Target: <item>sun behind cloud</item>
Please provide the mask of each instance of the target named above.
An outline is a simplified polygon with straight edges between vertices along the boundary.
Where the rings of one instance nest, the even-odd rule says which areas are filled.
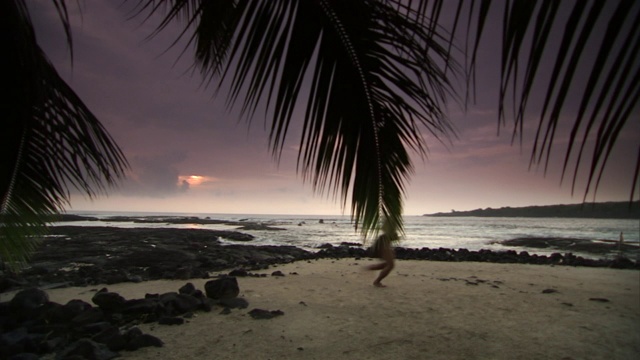
[[[206,176],[200,175],[181,175],[177,178],[179,183],[188,182],[189,186],[194,187],[199,186],[203,184],[213,182],[217,180],[215,177]]]

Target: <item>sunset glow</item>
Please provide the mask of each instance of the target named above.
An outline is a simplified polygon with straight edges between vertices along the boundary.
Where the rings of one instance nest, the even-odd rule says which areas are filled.
[[[179,179],[179,183],[181,183],[185,180],[191,186],[198,186],[203,184],[204,183],[208,182],[212,182],[216,180],[214,177],[203,176],[199,175],[182,175],[177,179]]]

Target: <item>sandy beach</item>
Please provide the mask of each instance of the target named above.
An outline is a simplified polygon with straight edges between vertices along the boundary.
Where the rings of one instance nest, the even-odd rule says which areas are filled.
[[[158,337],[166,343],[163,348],[144,348],[133,352],[121,351],[123,359],[471,359],[636,359],[640,354],[640,272],[633,270],[556,266],[418,261],[398,261],[396,268],[385,281],[386,289],[371,286],[376,273],[363,269],[372,259],[325,260],[298,261],[261,271],[267,274],[279,269],[285,277],[238,277],[241,297],[249,302],[248,309],[234,309],[224,316],[217,307],[211,313],[199,312],[185,324],[172,326],[153,324],[140,325],[142,330]],[[118,292],[127,299],[144,297],[145,293],[160,293],[179,290],[186,280],[115,284],[108,286],[109,291]],[[65,303],[71,299],[90,300],[98,287],[70,288],[48,290],[51,301]],[[254,308],[283,311],[284,315],[266,320],[254,319],[247,313]],[[203,290],[206,280],[192,280],[194,286]],[[3,294],[1,300],[5,301],[10,294]]]

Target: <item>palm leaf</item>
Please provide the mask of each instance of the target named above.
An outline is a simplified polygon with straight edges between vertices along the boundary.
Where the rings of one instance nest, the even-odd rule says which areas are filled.
[[[202,19],[212,18],[203,2],[173,1],[165,13],[164,24],[179,16],[194,24],[198,64],[206,76],[220,75],[221,82],[228,80],[230,85],[229,104],[242,99],[241,108],[250,118],[261,105],[269,110],[271,147],[276,159],[280,157],[296,107],[304,108],[298,165],[303,177],[318,192],[338,196],[345,207],[350,196],[353,218],[366,236],[375,231],[380,220],[384,217],[401,230],[404,186],[412,170],[408,149],[427,155],[422,129],[428,129],[437,139],[449,137],[453,132],[442,110],[446,98],[454,93],[443,66],[459,71],[457,65],[449,58],[446,36],[440,34],[436,19],[429,19],[401,2],[357,1],[230,1],[227,15],[235,21],[204,27]],[[158,1],[142,1],[139,6],[153,11],[161,8]],[[211,39],[225,39],[221,43]]]
[[[515,1],[506,3],[503,9],[504,17],[502,72],[499,120],[503,121],[507,118],[504,109],[509,90],[513,94],[515,128],[513,133],[522,136],[524,118],[528,108],[528,99],[536,84],[544,86],[539,79],[539,64],[549,59],[554,65],[547,84],[543,106],[538,117],[538,127],[531,156],[531,165],[544,163],[545,172],[552,156],[552,147],[560,121],[571,121],[571,130],[564,155],[563,179],[573,159],[572,194],[575,189],[580,167],[584,162],[588,162],[589,171],[584,193],[584,199],[593,189],[594,197],[604,172],[605,166],[618,137],[629,120],[637,116],[638,92],[637,75],[640,70],[640,64],[637,60],[637,52],[640,45],[640,4],[636,1],[623,0],[606,2],[597,0],[589,1],[571,1]],[[574,116],[566,116],[566,104],[568,98],[578,99],[580,104],[578,111]],[[549,35],[552,29],[562,29],[560,46],[553,49]],[[640,157],[638,157],[632,178],[630,194],[633,200],[640,167]],[[574,85],[577,72],[588,75],[587,84],[582,89]],[[586,145],[593,136],[596,144],[589,159],[585,155]],[[587,48],[598,55],[592,62],[584,53]],[[607,25],[604,35],[592,31],[602,25]],[[481,35],[474,36],[475,45],[474,56],[481,41]],[[522,46],[523,41],[530,35],[532,39],[528,48]],[[520,62],[524,62],[525,73],[516,72]],[[563,6],[569,16],[558,16]],[[478,12],[479,22],[485,16]],[[468,3],[461,3],[460,7],[469,7]]]
[[[301,0],[265,1],[139,0],[139,6],[150,13],[165,12],[158,32],[175,19],[186,19],[188,25],[181,37],[193,30],[188,44],[196,44],[196,61],[207,82],[219,78],[219,85],[229,83],[229,105],[240,103],[242,111],[251,119],[263,107],[270,123],[271,148],[276,159],[280,157],[296,108],[304,109],[298,166],[304,180],[310,182],[316,191],[339,197],[344,207],[350,198],[352,215],[366,236],[375,230],[383,218],[401,229],[402,199],[406,182],[412,170],[408,149],[425,157],[427,148],[422,132],[425,128],[440,141],[454,134],[444,112],[445,99],[455,95],[450,82],[457,77],[457,39],[455,35],[464,8],[469,14],[465,36],[473,45],[466,67],[468,83],[474,85],[477,57],[490,8],[503,7],[503,42],[498,122],[504,122],[507,117],[506,104],[513,101],[514,137],[522,135],[529,97],[539,83],[540,64],[550,59],[554,66],[548,84],[531,158],[531,164],[548,163],[557,128],[569,97],[580,94],[584,106],[595,96],[599,105],[588,114],[582,105],[574,122],[565,158],[565,172],[584,119],[589,117],[574,172],[574,185],[587,138],[598,128],[589,179],[600,178],[613,145],[637,105],[637,85],[631,77],[617,76],[617,66],[605,66],[602,59],[613,59],[631,74],[637,74],[638,63],[632,61],[638,42],[638,4],[627,0],[619,0],[617,10],[610,14],[602,1],[574,1],[568,16],[559,16],[568,2],[546,1],[516,1],[496,4],[489,1],[459,1],[451,33],[442,30],[443,1],[361,0],[357,1]],[[598,40],[591,30],[604,21],[611,23],[599,48],[599,59],[593,64],[584,63],[584,50]],[[586,89],[581,92],[573,86],[578,67],[591,74]],[[562,27],[561,47],[549,50],[552,31]]]
[[[59,75],[38,46],[26,6],[22,0],[2,2],[1,16],[4,29],[1,36],[2,46],[11,56],[3,57],[2,69],[3,73],[2,110],[5,115],[0,144],[2,156],[0,183],[0,257],[9,265],[19,265],[24,262],[35,244],[31,239],[44,233],[46,223],[52,214],[62,212],[69,199],[69,189],[75,187],[91,197],[102,192],[118,178],[123,176],[127,165],[123,155],[101,124]],[[65,25],[66,32],[70,36],[64,1],[56,1],[55,5]]]

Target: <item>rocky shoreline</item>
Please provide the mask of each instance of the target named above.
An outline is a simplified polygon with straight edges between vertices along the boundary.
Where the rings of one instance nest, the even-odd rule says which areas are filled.
[[[274,264],[314,258],[313,253],[291,246],[270,246],[220,245],[219,237],[242,242],[251,240],[251,235],[235,231],[223,231],[198,229],[89,227],[81,226],[57,226],[50,228],[48,237],[44,239],[29,261],[29,267],[17,273],[7,271],[0,276],[0,292],[18,288],[37,286],[45,288],[148,281],[148,280],[206,278],[213,272],[239,267],[250,269],[262,269]]]
[[[319,251],[313,252],[291,246],[222,245],[219,238],[241,242],[250,241],[253,236],[237,231],[223,231],[198,229],[89,227],[83,226],[57,226],[50,228],[50,234],[41,244],[31,259],[28,268],[16,273],[4,270],[0,275],[0,292],[29,287],[48,288],[70,286],[83,286],[166,279],[178,279],[207,278],[213,273],[231,269],[257,270],[267,268],[271,265],[323,258],[360,258],[368,256],[366,249],[355,243],[344,243],[338,247],[328,244],[322,245]],[[454,249],[413,249],[400,247],[395,250],[398,259],[444,261],[466,261],[623,268],[628,269],[640,269],[640,264],[625,257],[617,257],[613,259],[589,259],[573,255],[571,251],[590,251],[596,254],[602,254],[616,248],[617,244],[598,244],[562,239],[531,239],[508,240],[505,245],[548,248],[558,251],[548,256],[532,254],[527,252]]]

